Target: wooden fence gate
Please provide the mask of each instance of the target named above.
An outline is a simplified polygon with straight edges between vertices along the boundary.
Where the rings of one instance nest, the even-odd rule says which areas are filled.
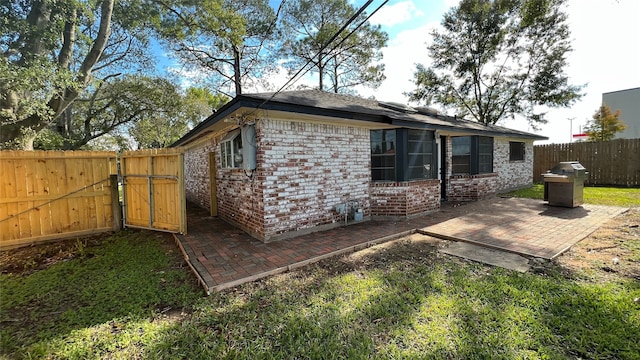
[[[124,152],[120,157],[120,171],[123,182],[123,214],[125,227],[141,228],[178,233],[186,233],[186,203],[184,189],[184,175],[183,154],[181,149],[168,148],[170,149],[155,149]]]

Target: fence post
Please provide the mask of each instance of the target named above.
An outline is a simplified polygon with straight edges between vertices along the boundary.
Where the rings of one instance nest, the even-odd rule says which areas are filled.
[[[122,208],[120,205],[120,201],[118,183],[118,174],[113,174],[115,175],[110,175],[111,193],[112,222],[113,222],[112,226],[114,231],[118,231],[122,229]]]

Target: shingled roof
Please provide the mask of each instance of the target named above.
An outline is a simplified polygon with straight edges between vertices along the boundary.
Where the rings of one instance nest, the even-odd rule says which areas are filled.
[[[183,145],[196,138],[209,127],[225,118],[239,108],[256,108],[294,113],[318,115],[338,118],[388,124],[399,127],[414,127],[435,130],[444,130],[456,132],[473,133],[489,136],[503,136],[546,141],[547,137],[494,125],[485,125],[475,121],[471,121],[440,114],[424,108],[411,108],[402,104],[382,102],[348,95],[338,94],[316,90],[302,90],[300,91],[288,91],[276,93],[265,93],[243,94],[236,97],[217,112],[210,116],[171,146],[178,146]]]

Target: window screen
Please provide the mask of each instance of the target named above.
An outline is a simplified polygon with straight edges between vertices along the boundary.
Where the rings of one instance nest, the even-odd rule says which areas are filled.
[[[468,174],[473,175],[493,172],[493,138],[489,137],[473,136],[460,136],[456,137],[452,137],[452,175],[464,175]]]

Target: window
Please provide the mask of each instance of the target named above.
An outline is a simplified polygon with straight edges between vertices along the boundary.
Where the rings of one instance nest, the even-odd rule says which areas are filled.
[[[433,132],[429,131],[409,129],[407,133],[407,154],[407,173],[405,177],[408,180],[416,180],[435,177],[434,174],[436,166],[434,164],[434,136]]]
[[[373,130],[370,132],[371,142],[371,158],[372,180],[377,181],[396,181],[396,130]]]
[[[240,130],[238,129],[231,132],[224,137],[221,141],[220,148],[221,168],[238,168],[242,166],[242,138],[240,135]]]
[[[525,159],[525,143],[523,142],[509,142],[509,160],[512,161],[521,161]]]
[[[493,138],[489,137],[477,137],[478,141],[478,168],[477,173],[489,173],[493,172]]]
[[[437,170],[434,135],[433,131],[409,129],[393,129],[391,130],[371,130],[370,134],[371,144],[371,168],[373,181],[402,181],[436,178]]]
[[[467,136],[463,136],[459,137],[452,137],[452,174],[470,174],[471,172],[470,168],[471,160],[471,137]]]
[[[465,174],[472,175],[493,172],[493,138],[489,137],[473,136],[459,136],[457,137],[452,137],[452,174]]]

